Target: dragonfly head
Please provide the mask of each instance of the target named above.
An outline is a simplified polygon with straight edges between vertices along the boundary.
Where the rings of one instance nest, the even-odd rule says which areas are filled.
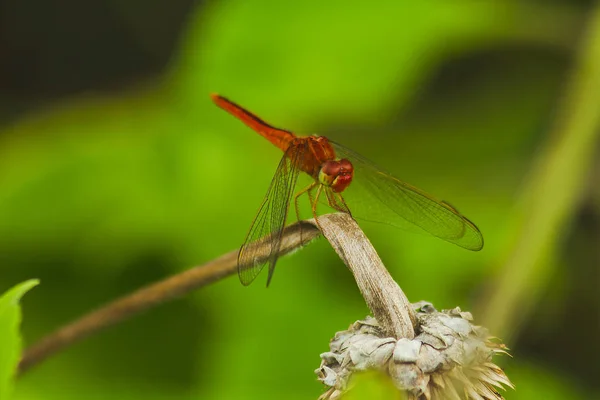
[[[346,189],[352,181],[353,175],[353,167],[351,162],[346,159],[340,159],[342,160],[327,161],[323,163],[319,172],[319,182],[324,185],[332,188],[333,191],[337,193],[341,192]]]

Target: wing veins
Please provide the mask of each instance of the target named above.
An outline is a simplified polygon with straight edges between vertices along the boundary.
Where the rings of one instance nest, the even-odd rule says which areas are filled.
[[[401,181],[381,169],[359,154],[336,143],[332,142],[339,158],[346,157],[355,164],[355,182],[365,190],[371,198],[378,203],[379,207],[409,223],[416,226],[434,236],[471,250],[479,250],[483,245],[483,239],[477,227],[453,208],[438,200],[419,189]],[[397,226],[394,222],[374,219],[374,221]],[[368,213],[368,218],[359,214],[358,218],[373,221]],[[370,204],[365,207],[376,209],[376,205]],[[392,199],[392,201],[382,201],[383,198]],[[358,176],[362,172],[368,176]],[[352,184],[346,191],[352,190]],[[349,209],[353,209],[352,203]]]
[[[268,262],[269,266],[269,276],[267,282],[267,287],[272,277],[275,265],[279,256],[283,232],[287,218],[289,207],[299,174],[299,169],[295,167],[304,155],[305,146],[291,146],[282,157],[266,195],[256,216],[244,243],[241,248],[238,257],[238,274],[243,285],[249,285],[257,276]]]

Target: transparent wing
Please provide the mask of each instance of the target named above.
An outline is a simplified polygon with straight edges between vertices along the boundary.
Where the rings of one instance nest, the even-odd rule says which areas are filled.
[[[248,286],[261,271],[266,263],[270,264],[267,287],[271,280],[280,249],[282,236],[288,213],[290,203],[297,182],[299,171],[297,167],[304,156],[306,147],[304,144],[297,146],[290,146],[281,160],[273,178],[271,184],[238,255],[238,273],[241,283]]]
[[[352,183],[342,194],[347,203],[353,217],[360,219],[388,224],[402,228],[407,227],[407,223],[418,227],[432,235],[467,249],[475,251],[480,250],[483,246],[483,238],[477,227],[448,203],[436,199],[419,189],[401,181],[381,169],[360,155],[336,143],[332,143],[338,158],[346,158],[351,161],[354,167],[354,175]]]

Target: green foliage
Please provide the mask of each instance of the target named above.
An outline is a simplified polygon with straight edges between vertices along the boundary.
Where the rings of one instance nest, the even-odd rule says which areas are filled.
[[[381,372],[369,372],[367,373],[361,373],[353,376],[353,387],[347,394],[342,397],[343,400],[403,400],[407,398],[396,388],[391,380],[386,375]]]
[[[37,280],[29,280],[14,287],[5,293],[0,298],[0,399],[4,400],[9,398],[12,392],[13,386],[13,380],[20,357],[21,351],[21,337],[19,330],[21,319],[21,308],[19,303],[22,296],[39,283]]]
[[[40,276],[44,283],[44,299],[36,299],[37,323],[26,327],[26,336],[37,337],[113,298],[192,265],[202,263],[241,245],[282,154],[268,143],[212,105],[208,95],[215,90],[246,106],[271,123],[304,134],[319,133],[358,151],[402,179],[452,203],[480,227],[487,243],[482,253],[470,253],[433,238],[367,224],[363,226],[394,277],[412,300],[426,299],[443,308],[458,306],[469,310],[494,277],[514,233],[514,204],[550,120],[549,114],[563,84],[565,60],[571,55],[574,10],[545,4],[539,8],[513,1],[434,0],[426,2],[387,1],[376,6],[364,1],[290,2],[229,0],[202,5],[194,11],[167,75],[142,87],[108,95],[82,95],[26,115],[9,126],[0,127],[0,255],[0,286],[24,279],[21,275]],[[368,313],[346,268],[323,240],[279,262],[271,287],[265,291],[262,279],[246,289],[232,278],[112,329],[41,365],[18,387],[17,398],[82,399],[82,392],[96,399],[273,398],[299,399],[316,398],[322,389],[312,372],[332,335]],[[508,372],[519,389],[538,382],[519,380]],[[452,69],[471,64],[467,78]],[[569,371],[547,373],[550,378]]]
[[[538,399],[551,400],[576,399],[597,398],[594,396],[589,396],[582,390],[578,386],[575,380],[557,371],[553,371],[549,368],[543,365],[530,363],[523,361],[512,367],[509,368],[508,373],[515,377],[515,382],[516,390],[507,392],[505,396],[507,400],[519,400]]]

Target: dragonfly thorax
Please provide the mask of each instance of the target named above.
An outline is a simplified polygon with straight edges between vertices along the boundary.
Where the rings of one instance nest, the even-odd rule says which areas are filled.
[[[339,160],[332,160],[324,162],[321,166],[318,177],[319,183],[331,188],[334,192],[339,193],[345,190],[351,182],[353,177],[353,165],[349,160],[345,159]]]

